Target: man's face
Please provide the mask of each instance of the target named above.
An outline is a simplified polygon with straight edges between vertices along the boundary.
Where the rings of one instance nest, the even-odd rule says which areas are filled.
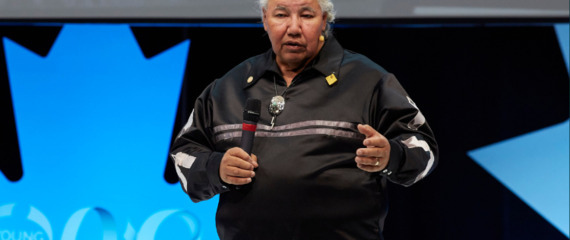
[[[326,27],[326,14],[323,14],[317,0],[268,0],[267,9],[263,11],[263,19],[264,27],[267,32],[271,42],[273,50],[281,62],[288,64],[296,65],[300,64],[318,54],[319,37]]]

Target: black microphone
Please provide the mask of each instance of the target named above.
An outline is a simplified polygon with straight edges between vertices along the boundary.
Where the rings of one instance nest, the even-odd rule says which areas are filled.
[[[243,113],[242,136],[240,147],[247,153],[251,155],[256,128],[258,122],[260,118],[261,105],[261,101],[257,99],[252,99],[248,98]]]
[[[261,105],[261,101],[257,99],[251,99],[247,98],[246,105],[243,111],[242,137],[241,141],[240,146],[249,156],[250,155],[253,147],[253,142],[255,135],[257,124],[260,118]],[[236,190],[240,190],[242,186],[235,186]]]

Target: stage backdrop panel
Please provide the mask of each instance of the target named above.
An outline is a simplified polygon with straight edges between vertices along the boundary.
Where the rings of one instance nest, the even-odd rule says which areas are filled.
[[[196,98],[209,83],[249,57],[265,52],[271,45],[260,24],[189,24],[50,24],[44,27],[9,24],[0,26],[0,128],[1,132],[0,191],[0,240],[9,239],[217,239],[214,217],[218,198],[194,204],[183,192],[168,152],[172,139],[188,120]],[[454,239],[473,240],[568,239],[568,130],[570,82],[568,72],[568,24],[559,25],[444,27],[419,27],[415,25],[357,25],[343,24],[332,30],[339,42],[346,48],[365,55],[394,74],[420,108],[434,131],[441,149],[440,164],[429,177],[408,188],[389,184],[390,209],[384,232],[386,239]]]

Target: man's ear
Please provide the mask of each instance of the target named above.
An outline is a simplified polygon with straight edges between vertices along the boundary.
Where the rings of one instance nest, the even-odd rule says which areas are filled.
[[[327,21],[328,13],[326,12],[324,13],[323,14],[323,19],[322,19],[324,23],[322,26],[322,31],[320,32],[324,32],[326,29]]]
[[[265,9],[262,9],[263,15],[262,19],[263,21],[264,30],[267,31],[267,27],[266,23],[267,21],[267,17],[266,13],[267,13]]]

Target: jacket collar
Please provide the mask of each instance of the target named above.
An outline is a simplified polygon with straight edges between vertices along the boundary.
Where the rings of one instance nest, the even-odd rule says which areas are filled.
[[[335,73],[336,78],[340,80],[339,77],[340,66],[343,58],[344,52],[342,47],[332,35],[326,41],[321,50],[315,58],[312,63],[309,63],[308,67],[311,67],[323,74],[325,77]],[[252,78],[251,82],[244,81],[244,89],[256,83],[268,70],[279,74],[279,70],[276,62],[275,61],[275,54],[271,48],[254,61],[253,65],[248,74],[248,78]]]

